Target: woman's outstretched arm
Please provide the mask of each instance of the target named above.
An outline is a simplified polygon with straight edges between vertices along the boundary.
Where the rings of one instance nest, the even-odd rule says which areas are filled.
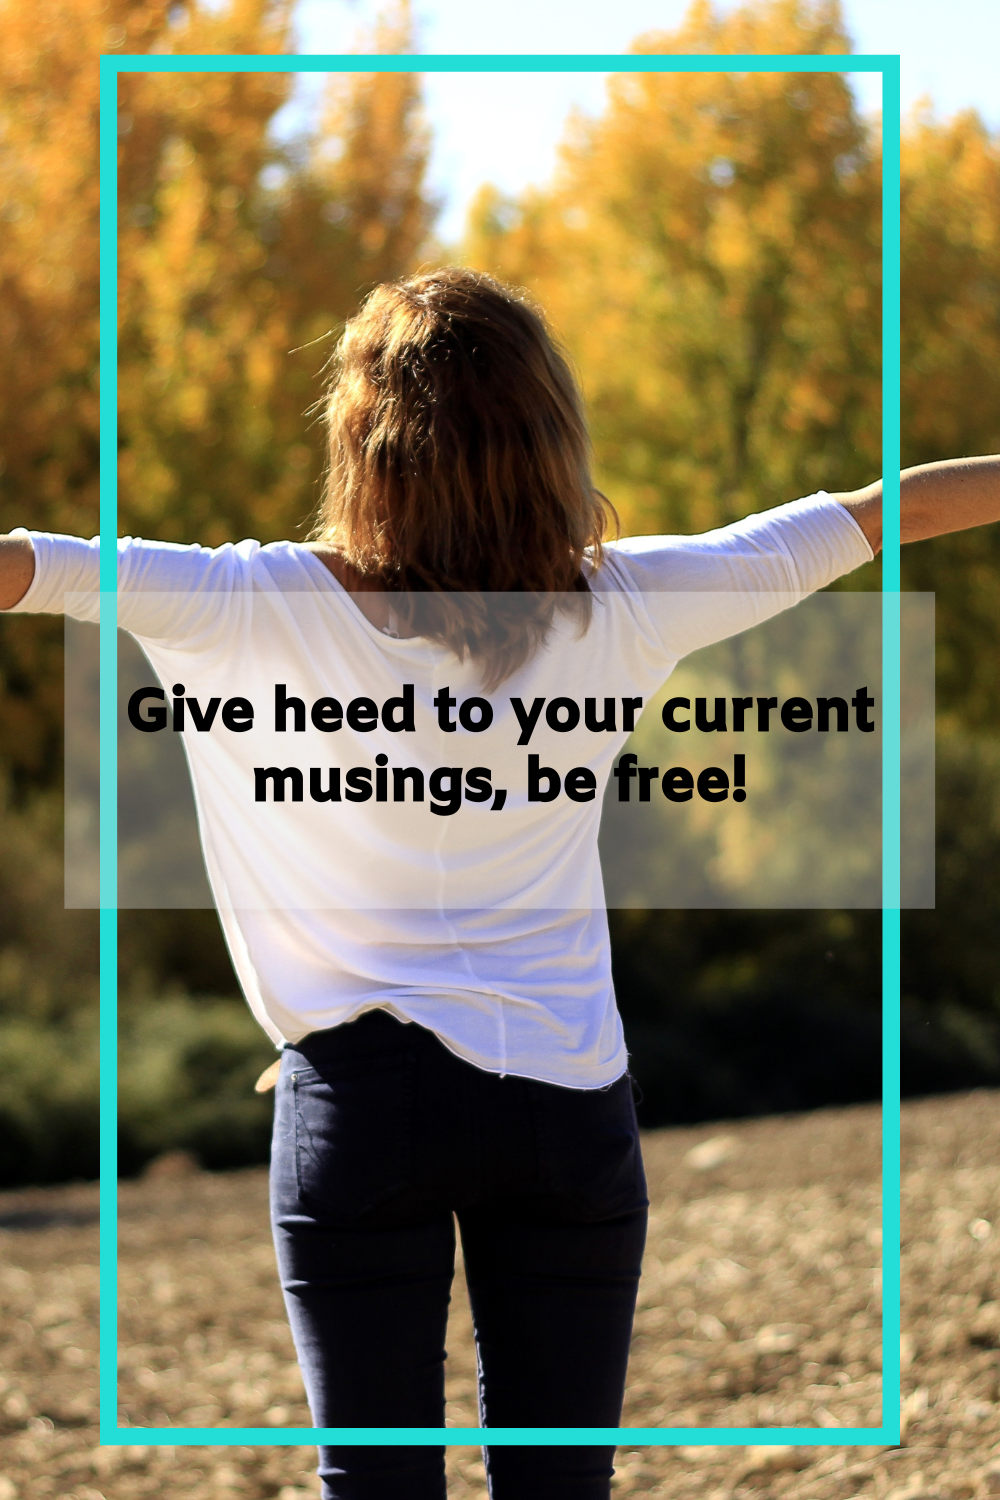
[[[0,609],[10,609],[22,600],[33,580],[35,566],[33,545],[30,539],[26,537],[0,536]]]
[[[901,534],[903,542],[916,541],[1000,520],[1000,454],[940,461],[901,471]],[[13,609],[24,597],[33,580],[35,569],[34,549],[28,536],[0,536],[0,610]],[[863,489],[832,494],[856,520],[874,551],[882,547],[882,483],[880,479]]]
[[[1000,454],[941,461],[904,469],[900,475],[901,539],[904,544],[1000,520]],[[874,551],[880,550],[882,539],[882,484],[880,480],[860,490],[834,494],[835,498],[851,513],[860,526]]]

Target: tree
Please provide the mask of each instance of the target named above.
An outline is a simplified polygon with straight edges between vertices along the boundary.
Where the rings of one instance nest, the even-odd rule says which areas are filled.
[[[406,270],[429,229],[432,211],[422,191],[428,146],[414,74],[335,75],[319,125],[309,136],[282,148],[268,134],[274,112],[287,94],[288,80],[278,75],[192,75],[182,85],[171,75],[147,75],[130,98],[124,127],[141,133],[141,164],[131,172],[137,191],[122,206],[122,518],[148,535],[213,543],[239,535],[268,540],[299,530],[315,503],[321,436],[304,418],[320,391],[315,377],[331,346],[324,338],[339,327],[373,285]],[[381,50],[404,51],[406,18],[381,25],[374,41]]]
[[[578,364],[591,413],[600,477],[630,531],[698,530],[818,487],[847,489],[880,472],[880,168],[877,130],[858,116],[840,75],[649,74],[615,76],[601,117],[572,123],[554,183],[511,202],[485,187],[473,209],[465,251],[471,261],[528,287],[545,306]],[[937,593],[939,703],[944,710],[938,781],[939,910],[905,916],[904,995],[909,1007],[911,1080],[925,1088],[974,1081],[979,1064],[996,1077],[997,905],[980,872],[995,862],[1000,824],[995,735],[1000,719],[996,682],[1000,637],[1000,540],[994,526],[923,543],[904,551],[904,584]],[[905,123],[902,162],[902,462],[911,463],[1000,449],[1000,142],[972,112],[942,123],[926,108]],[[612,920],[626,1018],[642,1023],[646,1000],[662,1022],[662,974],[697,925],[706,943],[692,971],[741,936],[754,956],[746,965],[772,990],[780,965],[768,973],[769,925],[797,952],[797,968],[808,971],[820,933],[805,914],[741,924],[717,912],[694,924],[651,912],[640,929],[627,913]],[[754,0],[722,18],[701,0],[678,32],[639,40],[641,52],[843,53],[851,49],[836,5]],[[851,949],[865,954],[870,981],[878,934],[855,920]]]
[[[902,158],[902,418],[904,463],[920,463],[955,455],[1000,452],[1000,142],[973,111],[942,122],[925,106],[908,121],[904,134]],[[905,549],[904,572],[907,587],[937,592],[940,706],[949,716],[971,729],[994,731],[1000,726],[1000,701],[996,689],[1000,628],[1000,539],[994,526],[945,537]]]
[[[282,145],[271,128],[292,84],[288,74],[132,74],[119,78],[120,186],[120,512],[122,529],[154,537],[210,543],[252,534],[266,540],[295,532],[313,509],[321,460],[319,432],[304,415],[319,393],[317,374],[329,351],[321,336],[337,329],[373,283],[408,269],[434,215],[422,188],[428,145],[415,74],[354,74],[332,79],[328,105],[315,131]],[[96,530],[98,466],[98,225],[97,124],[99,52],[279,53],[290,48],[290,0],[228,0],[221,8],[201,0],[112,0],[100,15],[88,0],[43,0],[32,8],[0,0],[0,210],[6,229],[0,252],[0,530],[19,524],[88,535]],[[19,785],[55,779],[58,763],[61,681],[58,630],[48,621],[9,621],[0,640],[0,733]],[[409,14],[404,6],[380,24],[372,43],[383,50],[406,50]]]
[[[613,75],[602,116],[573,122],[553,186],[509,204],[486,188],[472,211],[466,253],[470,261],[528,286],[542,301],[579,367],[590,411],[601,478],[630,530],[697,530],[820,487],[847,487],[871,479],[879,469],[880,230],[878,141],[874,129],[860,118],[842,74],[649,73]],[[678,32],[641,37],[632,50],[649,55],[698,52],[843,53],[851,48],[836,5],[756,0],[724,17],[699,0]]]
[[[998,914],[994,886],[981,877],[1000,858],[1000,770],[995,737],[1000,723],[1000,538],[994,525],[931,540],[906,548],[903,557],[904,586],[936,593],[938,718],[938,910],[904,916],[904,997],[916,1000],[924,1020],[943,1016],[961,1045],[995,1071],[1000,1033]],[[925,105],[905,125],[902,158],[902,415],[904,463],[920,463],[954,455],[1000,451],[1000,141],[973,111],[943,122]]]

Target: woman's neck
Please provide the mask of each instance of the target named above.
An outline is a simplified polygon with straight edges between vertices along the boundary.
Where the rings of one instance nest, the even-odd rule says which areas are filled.
[[[408,638],[416,633],[399,623],[392,606],[391,597],[380,580],[361,574],[341,553],[321,543],[308,543],[309,548],[331,573],[346,592],[351,595],[353,602],[364,616],[375,628],[388,634]]]

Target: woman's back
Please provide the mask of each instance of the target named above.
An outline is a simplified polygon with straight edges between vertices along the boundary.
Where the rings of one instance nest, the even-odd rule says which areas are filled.
[[[181,685],[203,716],[214,698],[221,702],[208,731],[188,709],[184,732],[209,876],[236,969],[251,1006],[272,1037],[292,1041],[378,1005],[430,1028],[460,1055],[478,1066],[581,1087],[598,1087],[622,1073],[626,1059],[613,994],[597,839],[602,797],[613,763],[645,702],[685,654],[769,616],[871,556],[859,528],[837,502],[819,495],[700,537],[642,538],[608,547],[601,568],[587,571],[594,599],[588,623],[551,595],[552,623],[546,639],[498,687],[484,688],[481,665],[426,637],[394,638],[376,628],[310,548],[291,543],[226,545],[215,550],[127,540],[120,544],[119,623],[137,637],[168,693]],[[97,544],[33,534],[37,576],[19,608],[62,610],[65,595],[97,588]],[[97,597],[71,606],[79,617],[96,617]]]

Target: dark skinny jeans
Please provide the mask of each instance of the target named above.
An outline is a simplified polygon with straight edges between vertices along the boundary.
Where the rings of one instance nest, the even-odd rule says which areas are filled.
[[[630,1080],[626,1075],[605,1089],[579,1090],[485,1072],[454,1056],[430,1031],[377,1010],[285,1049],[277,1088],[271,1175],[272,1219],[282,1285],[314,1424],[325,1427],[444,1427],[445,1334],[458,1219],[476,1335],[481,1425],[497,1427],[618,1427],[648,1207]],[[491,1500],[609,1500],[614,1447],[495,1445],[485,1449]],[[323,1500],[445,1500],[443,1446],[344,1446],[319,1449]]]

